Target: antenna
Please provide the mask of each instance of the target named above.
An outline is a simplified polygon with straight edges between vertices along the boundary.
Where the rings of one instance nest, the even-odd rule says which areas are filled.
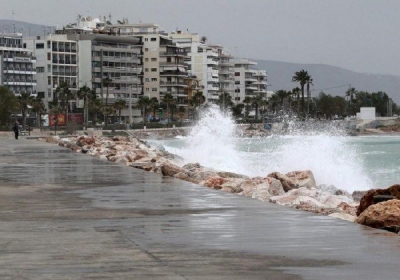
[[[14,20],[14,14],[15,14],[14,10],[12,10],[12,20]]]
[[[112,19],[112,15],[110,11],[109,16],[109,21],[112,22],[111,19]]]

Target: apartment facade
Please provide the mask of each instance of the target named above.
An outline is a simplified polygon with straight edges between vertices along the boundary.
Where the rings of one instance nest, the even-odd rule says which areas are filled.
[[[11,34],[0,34],[0,84],[5,86],[17,96],[23,93],[28,93],[32,96],[36,96],[36,58],[33,54],[32,50],[26,48],[23,42],[22,34],[16,33]]]
[[[251,61],[247,59],[234,59],[235,81],[235,99],[237,98],[238,101],[243,102],[244,98],[249,97],[261,96],[263,99],[267,100],[267,74],[265,70],[259,70],[255,68],[256,62]]]
[[[161,102],[167,93],[171,94],[175,100],[176,106],[188,106],[188,98],[187,89],[188,85],[185,79],[188,75],[186,59],[187,53],[184,48],[174,42],[169,38],[167,34],[161,31],[158,25],[150,23],[145,23],[131,24],[124,22],[117,25],[108,26],[111,30],[115,30],[120,36],[141,38],[143,58],[142,60],[143,74],[142,78],[143,86],[143,95],[151,98],[155,97]]]

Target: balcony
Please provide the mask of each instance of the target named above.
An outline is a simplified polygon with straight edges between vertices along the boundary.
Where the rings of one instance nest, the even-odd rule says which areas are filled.
[[[188,85],[183,81],[160,81],[160,86],[163,87],[188,87]]]
[[[178,51],[174,52],[169,51],[167,52],[160,52],[160,56],[174,56],[187,57],[188,55],[188,53],[186,52],[176,52]]]

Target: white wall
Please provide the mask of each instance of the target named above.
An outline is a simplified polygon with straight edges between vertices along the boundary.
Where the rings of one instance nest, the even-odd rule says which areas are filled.
[[[357,113],[357,117],[358,119],[367,120],[375,120],[376,118],[376,116],[375,107],[361,107],[360,109],[360,113]]]

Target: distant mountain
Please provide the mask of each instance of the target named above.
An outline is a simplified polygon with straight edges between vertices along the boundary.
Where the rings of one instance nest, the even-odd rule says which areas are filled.
[[[50,33],[52,29],[54,28],[49,26],[29,23],[20,21],[10,20],[0,20],[0,33],[21,33],[25,36],[23,37],[36,36],[42,36],[46,33]]]
[[[400,77],[389,75],[371,74],[359,73],[351,71],[338,67],[321,64],[302,64],[264,60],[252,59],[258,62],[257,69],[267,70],[268,78],[268,90],[275,91],[281,89],[290,90],[300,84],[291,81],[293,75],[297,71],[304,69],[312,76],[313,80],[312,95],[316,97],[321,90],[328,94],[343,96],[350,85],[358,90],[373,92],[381,91],[385,92],[400,106]]]

